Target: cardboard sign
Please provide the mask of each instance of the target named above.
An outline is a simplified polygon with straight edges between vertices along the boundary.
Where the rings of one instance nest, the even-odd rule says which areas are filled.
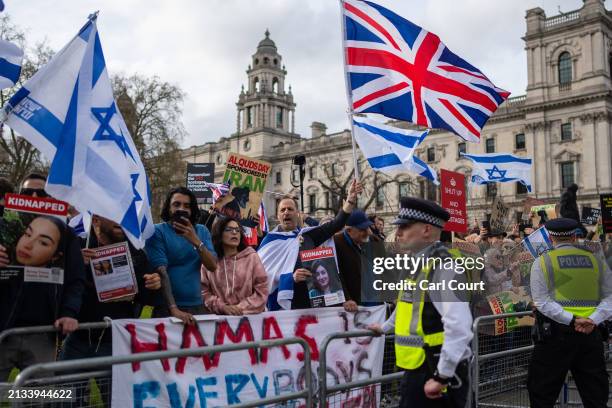
[[[440,174],[441,190],[441,206],[447,210],[451,216],[449,220],[445,225],[444,230],[462,233],[467,233],[468,227],[466,201],[465,178],[463,174],[442,169]]]
[[[531,209],[532,207],[546,204],[546,202],[542,200],[530,197],[524,198],[523,205],[522,220],[527,222],[530,218],[531,214]]]
[[[271,164],[269,163],[233,153],[230,153],[227,160],[226,167],[222,182],[229,184],[230,188],[229,192],[215,203],[215,210],[224,215],[241,220],[241,224],[250,227],[254,227],[258,224],[252,219],[258,214],[259,207],[262,200],[267,178],[271,171]]]
[[[208,204],[212,204],[213,200],[212,192],[206,183],[214,183],[214,173],[215,167],[214,163],[188,163],[187,168],[186,187],[194,193],[197,199],[198,203]]]
[[[138,288],[133,265],[127,242],[124,242],[116,244],[95,248],[95,256],[91,259],[90,264],[91,270],[99,301],[104,302],[122,299],[136,295],[138,291]]]
[[[0,220],[0,244],[6,248],[9,258],[8,266],[0,269],[0,283],[18,279],[28,282],[33,282],[55,284],[63,284],[64,278],[64,255],[66,250],[63,237],[65,233],[68,208],[68,203],[50,198],[43,198],[14,194],[5,194],[5,208],[3,216]]]
[[[291,393],[304,389],[304,350],[300,345],[293,344],[284,346],[214,353],[198,356],[146,361],[130,364],[112,365],[112,407],[219,407],[248,402],[256,402],[266,398]],[[121,319],[112,321],[113,356],[123,356],[152,351],[189,349],[198,347],[297,337],[303,338],[309,344],[315,385],[317,380],[322,342],[328,334],[363,329],[369,324],[382,324],[385,319],[385,306],[361,307],[357,313],[347,313],[340,307],[266,312],[255,315],[235,316],[211,316],[214,320],[198,320],[195,326],[172,323],[170,319]],[[356,338],[331,342],[326,354],[327,361],[326,376],[333,384],[341,384],[381,376],[385,340],[382,336]],[[330,397],[330,406],[336,403],[338,407],[371,408],[379,406],[380,388],[379,384],[357,388],[349,393],[336,394]],[[285,407],[310,408],[295,401],[281,404]]]
[[[601,216],[601,209],[597,208],[587,207],[589,206],[583,206],[581,216],[581,221],[583,224],[590,225],[596,225],[600,216]]]
[[[530,310],[531,297],[530,297],[526,287],[520,286],[517,291],[504,291],[486,297],[493,314],[500,314],[520,312]],[[532,326],[536,320],[530,316],[523,317],[515,317],[495,320],[495,327],[494,334],[499,335],[504,334],[515,328],[525,326]]]
[[[612,233],[612,194],[600,194],[601,211],[603,231],[605,233]]]
[[[344,303],[345,297],[343,292],[333,247],[319,247],[314,249],[300,251],[300,258],[304,267],[312,272],[312,277],[307,280],[308,292],[310,301],[312,307],[322,307]]]
[[[507,207],[500,196],[496,196],[494,200],[492,208],[492,212],[490,220],[490,231],[505,231],[505,222],[509,213],[509,207]]]
[[[556,208],[556,204],[546,204],[544,205],[540,205],[531,207],[530,211],[533,217],[533,222],[532,224],[535,229],[543,225],[546,221],[557,218]]]

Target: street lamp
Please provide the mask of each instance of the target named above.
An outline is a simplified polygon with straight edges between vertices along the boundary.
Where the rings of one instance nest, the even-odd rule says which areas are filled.
[[[301,211],[304,212],[304,188],[303,183],[305,175],[305,167],[306,159],[304,155],[297,155],[293,157],[292,164],[299,167],[299,181],[300,193]],[[291,180],[291,184],[295,187],[298,187],[293,184],[293,180]]]

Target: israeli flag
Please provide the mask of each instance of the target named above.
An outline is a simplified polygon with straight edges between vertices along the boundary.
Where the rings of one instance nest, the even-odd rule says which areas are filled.
[[[523,240],[523,245],[531,254],[534,258],[538,257],[548,250],[553,249],[553,245],[547,230],[543,226],[535,231]]]
[[[21,67],[24,53],[23,50],[14,44],[0,39],[0,89],[10,88],[16,84],[19,78],[21,71]]]
[[[424,139],[429,131],[418,131],[403,129],[386,125],[368,118],[354,116],[353,121],[353,126],[355,139],[372,169],[391,175],[409,172],[428,178],[438,184],[436,172],[414,154],[414,150]]]
[[[476,185],[485,184],[491,182],[520,182],[525,185],[528,191],[531,192],[531,174],[532,158],[525,158],[505,153],[494,153],[479,155],[463,153],[463,156],[473,161],[472,177],[471,182]]]
[[[81,213],[90,212],[112,220],[120,224],[135,248],[142,248],[146,239],[154,233],[154,226],[150,210],[150,193],[144,167],[124,121],[115,102],[96,25],[97,13],[91,17],[79,33],[24,85],[9,101],[5,108],[7,125],[34,145],[51,163],[46,189],[54,197],[69,202]]]

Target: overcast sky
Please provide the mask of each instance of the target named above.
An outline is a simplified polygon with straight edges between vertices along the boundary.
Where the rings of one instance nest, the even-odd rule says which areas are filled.
[[[25,29],[30,43],[46,40],[53,49],[58,50],[78,31],[91,11],[100,10],[98,26],[109,72],[114,73],[156,75],[181,87],[187,94],[184,107],[184,123],[189,134],[183,143],[184,147],[216,140],[236,131],[236,103],[241,84],[246,84],[246,69],[267,27],[270,31],[288,72],[286,83],[291,85],[296,103],[296,131],[309,138],[311,121],[320,121],[327,124],[329,133],[347,128],[345,87],[343,76],[339,1],[333,0],[5,0],[6,11],[17,25]],[[498,86],[511,91],[514,96],[524,94],[526,85],[526,59],[521,38],[525,32],[525,10],[541,6],[548,16],[557,15],[559,6],[564,13],[581,7],[583,0],[376,0],[377,2],[441,37],[448,47],[480,69]],[[611,0],[605,3],[610,9]]]

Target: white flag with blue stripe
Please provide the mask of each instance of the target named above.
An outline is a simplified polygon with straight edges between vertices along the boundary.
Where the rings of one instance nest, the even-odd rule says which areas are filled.
[[[10,42],[4,40],[0,40],[0,90],[14,86],[17,82],[20,76],[23,57],[24,54],[22,49]]]
[[[463,156],[473,161],[473,166],[471,182],[478,185],[493,182],[520,182],[525,185],[528,191],[531,192],[531,177],[532,159],[505,153],[494,153],[478,155],[474,154],[465,154],[464,152]]]
[[[415,149],[427,135],[429,131],[418,131],[403,129],[386,125],[368,118],[354,116],[353,121],[353,126],[355,139],[372,169],[391,175],[408,172],[417,174],[432,180],[437,184],[437,173],[413,153]]]
[[[52,196],[70,203],[81,212],[89,211],[119,223],[134,246],[141,249],[146,239],[155,231],[150,209],[150,193],[144,167],[124,121],[116,105],[112,91],[94,15],[90,19],[75,37],[27,82],[10,100],[5,108],[7,115],[6,124],[34,145],[51,163],[46,189]]]
[[[535,231],[523,240],[523,245],[531,254],[535,258],[539,257],[540,255],[548,250],[553,249],[553,245],[548,232],[545,227],[541,227]]]

